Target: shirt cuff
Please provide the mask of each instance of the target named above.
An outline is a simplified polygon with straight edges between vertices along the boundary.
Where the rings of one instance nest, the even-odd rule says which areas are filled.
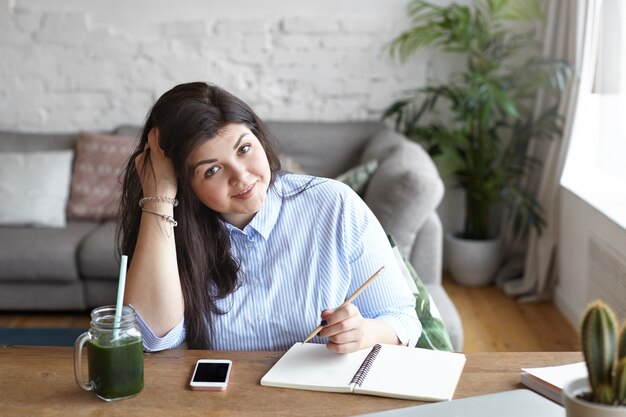
[[[402,345],[412,347],[416,346],[418,340],[422,332],[422,327],[420,322],[406,317],[401,317],[394,315],[377,316],[378,318],[383,320],[393,329]]]
[[[152,330],[143,319],[140,314],[136,311],[137,325],[142,335],[142,342],[144,351],[152,352],[175,348],[181,346],[185,340],[184,317],[180,320],[180,322],[165,335],[161,337],[156,336]]]

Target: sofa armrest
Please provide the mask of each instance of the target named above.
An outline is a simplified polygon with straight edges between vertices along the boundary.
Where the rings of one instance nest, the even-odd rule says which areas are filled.
[[[419,145],[390,130],[382,130],[368,144],[362,157],[363,162],[373,159],[379,160],[379,167],[369,182],[364,199],[381,223],[386,232],[392,234],[396,240],[399,248],[407,257],[411,255],[419,230],[440,203],[444,192],[444,186],[437,169],[427,152]]]
[[[424,283],[430,285],[442,285],[443,242],[443,227],[436,211],[432,211],[422,226],[418,230],[413,248],[409,258],[417,273]]]

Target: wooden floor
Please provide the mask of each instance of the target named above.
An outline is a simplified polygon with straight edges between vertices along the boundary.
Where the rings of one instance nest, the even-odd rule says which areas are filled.
[[[464,333],[464,352],[486,352],[505,351],[509,352],[552,351],[580,351],[580,344],[577,332],[552,302],[530,303],[520,303],[504,294],[494,286],[470,288],[457,285],[448,277],[444,277],[444,287],[459,311],[463,323]]]
[[[0,327],[40,328],[79,328],[88,329],[90,321],[89,312],[79,313],[75,312],[61,313],[12,313],[0,312]]]
[[[548,302],[538,303],[519,303],[505,295],[494,287],[468,288],[457,285],[450,279],[446,277],[443,284],[460,313],[463,323],[465,339],[463,350],[467,352],[494,351],[571,351],[580,350],[577,333],[553,304]],[[87,328],[89,324],[89,313],[21,314],[0,313],[0,327],[46,327]]]

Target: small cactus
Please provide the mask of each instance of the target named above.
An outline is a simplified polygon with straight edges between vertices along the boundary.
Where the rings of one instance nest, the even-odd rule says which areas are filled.
[[[617,328],[615,316],[611,308],[601,301],[597,300],[589,305],[585,313],[581,327],[582,348],[588,372],[589,383],[592,391],[592,398],[594,402],[613,405],[618,404],[626,404],[626,325],[622,327],[618,337],[616,336]]]
[[[615,388],[616,398],[619,404],[626,405],[626,322],[622,327],[619,335],[618,344],[618,364],[616,370]]]
[[[616,399],[619,404],[626,405],[626,358],[622,358],[617,367],[616,372],[615,389]]]
[[[624,358],[626,358],[626,323],[625,323],[622,328],[620,332],[620,334],[618,342],[618,357],[620,360]]]

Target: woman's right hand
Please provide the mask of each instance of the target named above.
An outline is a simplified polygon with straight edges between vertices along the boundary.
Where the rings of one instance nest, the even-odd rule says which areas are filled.
[[[148,142],[143,152],[135,158],[135,166],[140,178],[144,196],[161,196],[175,198],[177,191],[177,181],[172,162],[170,159],[165,156],[164,152],[160,146],[158,138],[159,133],[157,127],[151,129],[148,135]]]

